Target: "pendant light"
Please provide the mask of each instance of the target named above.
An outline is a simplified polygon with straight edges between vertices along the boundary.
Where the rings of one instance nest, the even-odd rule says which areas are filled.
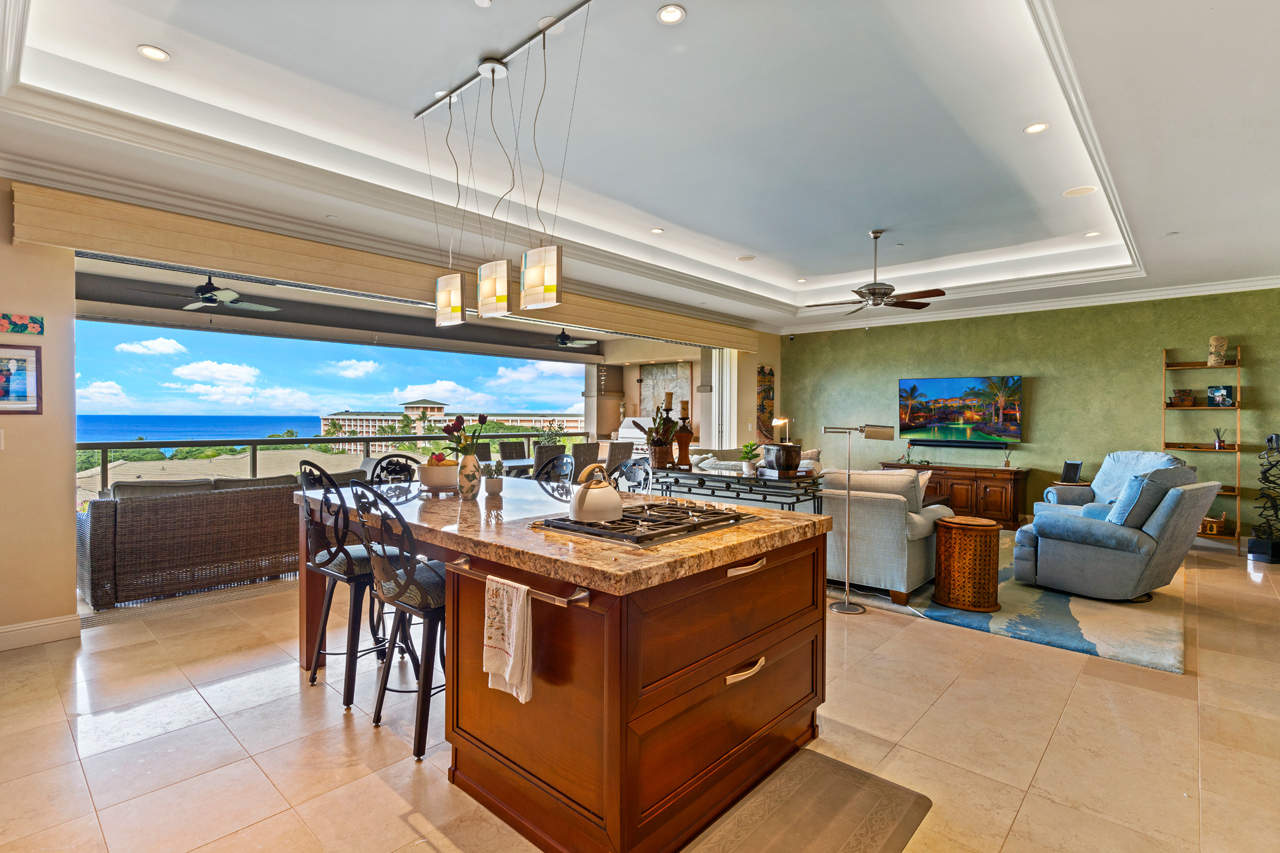
[[[436,278],[436,305],[435,326],[440,327],[460,324],[465,321],[466,309],[475,307],[467,304],[467,296],[463,284],[463,275],[456,273]]]
[[[479,265],[478,303],[477,312],[480,317],[500,317],[510,314],[512,309],[508,299],[510,285],[513,278],[511,260],[503,259]]]
[[[529,250],[522,257],[520,305],[521,309],[539,309],[560,305],[560,284],[562,276],[562,247],[553,245]]]

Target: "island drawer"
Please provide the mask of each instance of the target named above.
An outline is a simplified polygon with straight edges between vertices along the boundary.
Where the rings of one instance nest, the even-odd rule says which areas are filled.
[[[823,537],[772,551],[629,596],[628,626],[633,704],[705,660],[791,620],[801,621],[822,608],[825,592]]]
[[[822,697],[821,634],[825,626],[819,621],[768,646],[733,658],[710,679],[628,724],[628,772],[635,781],[633,811],[641,824],[663,807],[679,801],[683,789],[701,788],[750,743],[775,734],[773,730],[809,703],[815,710]]]

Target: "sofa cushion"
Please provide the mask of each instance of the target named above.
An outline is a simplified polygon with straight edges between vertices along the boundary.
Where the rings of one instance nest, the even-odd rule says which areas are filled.
[[[935,533],[935,524],[938,519],[954,516],[954,512],[948,507],[940,505],[936,505],[923,508],[919,513],[907,512],[906,517],[906,529],[908,542],[927,538]]]
[[[845,491],[847,481],[850,491],[893,494],[901,495],[907,502],[907,512],[917,513],[921,511],[923,491],[917,472],[909,470],[861,471],[850,472],[835,470],[825,470],[823,485],[826,490]]]
[[[705,460],[699,467],[700,470],[716,473],[727,473],[742,472],[742,461],[727,461],[716,459]]]
[[[270,477],[246,478],[213,478],[213,490],[249,488],[273,486],[297,485],[297,475],[286,474]]]
[[[1161,502],[1170,489],[1195,483],[1196,473],[1184,467],[1174,467],[1154,470],[1143,475],[1133,477],[1120,493],[1106,518],[1110,522],[1134,528],[1142,527]]]
[[[1035,517],[1032,525],[1034,534],[1041,539],[1049,539],[1137,554],[1148,554],[1155,549],[1157,543],[1152,537],[1140,530],[1126,527],[1103,520],[1088,519],[1063,513],[1050,512]]]
[[[1176,467],[1186,465],[1183,460],[1165,453],[1148,451],[1118,451],[1107,455],[1102,464],[1091,485],[1095,495],[1094,501],[1109,502],[1116,499],[1132,476],[1139,475],[1158,469]]]
[[[1094,502],[1085,505],[1079,508],[1079,514],[1083,517],[1104,520],[1106,520],[1115,505],[1106,503]]]
[[[1024,547],[1035,548],[1038,544],[1038,539],[1031,524],[1027,524],[1019,528],[1015,534],[1015,545]]]
[[[210,479],[190,479],[186,480],[144,480],[122,481],[113,484],[111,488],[111,498],[116,499],[142,497],[153,497],[214,491],[214,482]]]
[[[1081,515],[1083,507],[1078,505],[1074,505],[1044,502],[1035,502],[1033,505],[1033,514],[1037,516],[1043,513],[1055,513],[1076,516]],[[1108,512],[1111,507],[1105,505]]]
[[[701,468],[703,463],[717,458],[714,454],[708,453],[692,453],[690,457],[692,467],[696,469]]]

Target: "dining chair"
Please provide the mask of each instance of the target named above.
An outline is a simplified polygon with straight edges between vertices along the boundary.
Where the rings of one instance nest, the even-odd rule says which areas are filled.
[[[527,452],[524,441],[504,441],[499,443],[499,450],[500,458],[505,461],[507,460],[527,458]]]
[[[575,465],[573,456],[566,454],[560,454],[547,459],[536,470],[533,479],[542,482],[570,483],[574,475]]]
[[[307,553],[306,570],[315,572],[327,578],[322,612],[309,671],[309,684],[315,685],[322,656],[346,656],[342,704],[350,708],[354,701],[358,657],[371,653],[385,656],[386,643],[382,638],[381,621],[375,613],[374,600],[370,594],[368,622],[375,645],[365,649],[358,648],[366,589],[370,590],[373,580],[372,567],[367,549],[363,545],[347,542],[351,538],[347,506],[340,488],[331,475],[318,465],[306,460],[300,462],[299,483],[305,491],[323,491],[318,516],[309,511],[305,515]],[[326,628],[338,582],[348,584],[349,595],[346,652],[326,651]]]
[[[492,462],[492,453],[491,444],[487,442],[479,443],[475,448],[475,455],[478,461],[483,462]]]
[[[404,453],[390,453],[379,457],[373,465],[368,482],[376,484],[386,483],[409,482],[416,479],[419,460],[412,456]]]
[[[631,459],[634,449],[634,442],[613,441],[609,444],[607,452],[606,467],[606,471],[611,472],[615,470],[619,465]]]
[[[572,476],[574,480],[588,465],[599,463],[600,442],[584,442],[572,445],[570,449],[573,457],[574,465]]]
[[[648,458],[640,457],[625,461],[611,470],[608,476],[610,483],[619,491],[644,492],[648,490],[651,471]]]
[[[438,651],[443,665],[445,601],[445,567],[442,562],[418,559],[419,549],[411,530],[397,507],[371,484],[354,479],[351,488],[357,515],[361,523],[360,535],[370,556],[373,579],[371,590],[384,604],[394,609],[395,613],[387,640],[388,647],[394,648],[410,630],[412,618],[422,619],[421,664],[417,667],[418,683],[415,691],[390,688],[388,682],[393,663],[391,654],[383,661],[372,719],[374,726],[380,726],[386,692],[417,692],[417,702],[412,750],[416,759],[421,760],[425,752],[431,697],[444,690],[444,685],[435,686],[435,659]]]
[[[539,472],[548,460],[565,453],[565,449],[564,445],[558,444],[552,445],[538,445],[534,447],[533,459],[533,463],[529,473]]]

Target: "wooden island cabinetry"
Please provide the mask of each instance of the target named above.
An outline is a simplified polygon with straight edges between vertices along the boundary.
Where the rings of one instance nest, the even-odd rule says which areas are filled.
[[[925,494],[949,497],[949,506],[957,515],[991,519],[1000,523],[1004,530],[1017,530],[1026,505],[1026,483],[1031,469],[908,464],[896,462],[882,462],[881,469],[907,469],[932,472]]]

